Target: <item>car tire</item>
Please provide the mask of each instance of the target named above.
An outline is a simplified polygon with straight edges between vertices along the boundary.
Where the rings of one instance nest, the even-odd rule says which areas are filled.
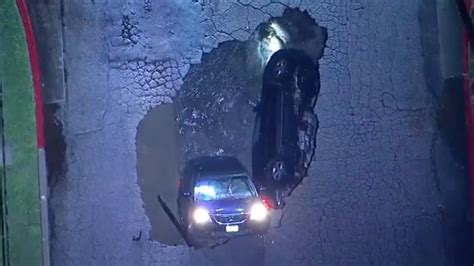
[[[272,209],[282,209],[285,205],[286,204],[283,197],[283,194],[279,188],[269,188],[271,189],[267,189],[260,191],[260,196],[264,197],[264,198],[268,199],[268,206]]]
[[[276,81],[282,82],[286,81],[290,79],[293,73],[292,72],[292,68],[290,60],[287,58],[280,58],[278,61],[277,59],[272,67],[271,65],[272,76]]]
[[[285,207],[286,203],[284,200],[283,195],[283,194],[280,190],[276,190],[275,193],[275,209],[281,209]]]
[[[295,61],[292,57],[291,51],[281,50],[273,54],[265,69],[264,73],[265,83],[269,84],[276,85],[284,86],[289,88],[290,82],[293,78],[296,69],[296,65]]]
[[[288,174],[288,170],[289,170],[286,163],[285,162],[282,158],[272,159],[267,165],[266,168],[266,176],[271,179],[272,183],[273,182],[281,183],[285,178]]]

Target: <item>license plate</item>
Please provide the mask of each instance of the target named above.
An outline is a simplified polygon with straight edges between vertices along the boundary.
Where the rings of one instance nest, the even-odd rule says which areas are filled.
[[[232,233],[234,232],[238,232],[239,230],[239,226],[237,225],[227,225],[226,228],[226,232]]]

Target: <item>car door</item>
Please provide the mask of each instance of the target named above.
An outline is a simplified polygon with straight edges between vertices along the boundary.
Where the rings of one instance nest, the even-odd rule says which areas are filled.
[[[294,111],[294,101],[293,92],[282,92],[279,99],[278,104],[279,112],[277,120],[277,132],[280,132],[277,138],[278,148],[279,155],[287,159],[295,161],[298,151],[297,145],[298,137],[298,120],[296,115]]]

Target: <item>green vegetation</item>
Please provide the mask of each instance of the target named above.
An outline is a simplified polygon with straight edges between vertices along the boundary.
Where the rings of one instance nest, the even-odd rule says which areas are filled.
[[[31,74],[26,41],[21,20],[14,0],[2,0],[0,4],[0,72],[3,91],[3,103],[4,131],[5,137],[12,145],[12,164],[6,167],[6,189],[7,193],[6,202],[8,210],[7,220],[9,245],[8,252],[11,265],[41,265],[41,237],[37,159],[36,132],[35,105]]]

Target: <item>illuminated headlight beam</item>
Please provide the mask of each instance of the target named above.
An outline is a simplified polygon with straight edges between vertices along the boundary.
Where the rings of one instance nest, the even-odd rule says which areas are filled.
[[[203,224],[211,221],[211,219],[209,213],[206,209],[202,208],[198,208],[194,210],[193,214],[193,218],[196,224]]]
[[[262,221],[266,219],[268,215],[268,210],[266,206],[262,203],[258,202],[253,205],[250,212],[250,219],[256,221]]]
[[[266,25],[265,35],[261,37],[260,42],[259,48],[260,52],[260,57],[265,64],[275,52],[279,50],[284,48],[287,43],[289,39],[288,35],[284,29],[276,22],[271,22]]]
[[[280,42],[286,43],[288,39],[287,33],[283,29],[280,25],[275,22],[272,22],[271,21],[270,26],[273,30],[274,31],[276,36],[282,41]]]
[[[282,43],[277,37],[273,36],[269,38],[268,43],[268,47],[271,52],[274,53],[282,48]]]

